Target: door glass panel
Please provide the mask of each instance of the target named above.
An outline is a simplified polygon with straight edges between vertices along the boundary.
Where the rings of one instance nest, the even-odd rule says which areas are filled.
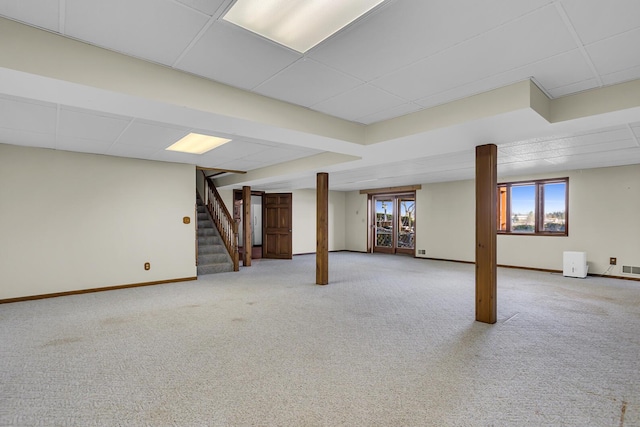
[[[414,249],[415,233],[415,199],[408,197],[400,197],[398,200],[399,210],[397,234],[397,247],[399,248]]]
[[[376,222],[375,233],[375,240],[376,246],[393,248],[393,232],[394,210],[394,199],[376,199],[375,202]]]
[[[256,195],[252,195],[251,198],[252,224],[252,244],[255,246],[262,246],[262,196]]]

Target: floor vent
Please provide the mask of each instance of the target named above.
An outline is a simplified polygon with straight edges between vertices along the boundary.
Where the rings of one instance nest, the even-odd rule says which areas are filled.
[[[632,274],[640,274],[640,267],[634,266],[622,266],[622,271],[623,273]]]

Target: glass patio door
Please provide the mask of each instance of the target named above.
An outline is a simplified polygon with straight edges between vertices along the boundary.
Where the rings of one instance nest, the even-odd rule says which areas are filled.
[[[415,250],[415,196],[399,196],[397,199],[398,210],[399,214],[398,218],[398,222],[396,245],[396,252],[411,254],[413,255]]]
[[[414,254],[415,236],[415,195],[386,195],[384,196],[374,196],[373,201],[374,214],[373,217],[373,251],[387,253],[401,253]]]
[[[394,198],[384,197],[376,197],[374,200],[375,211],[374,242],[374,252],[394,253],[395,241],[395,227],[394,212],[395,202]]]

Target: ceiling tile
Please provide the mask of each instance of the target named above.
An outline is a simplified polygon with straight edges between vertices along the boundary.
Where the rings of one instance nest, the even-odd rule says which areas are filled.
[[[399,97],[394,96],[368,84],[360,86],[353,90],[341,94],[328,100],[315,105],[313,109],[332,115],[352,120],[370,115],[394,108],[407,102]]]
[[[494,74],[485,78],[478,80],[419,99],[416,103],[427,108],[435,106],[494,89],[513,83],[525,80],[533,77],[538,85],[550,93],[550,88],[563,87],[557,93],[570,93],[572,89],[576,91],[597,87],[597,82],[595,78],[590,80],[590,85],[584,82],[594,76],[578,48],[571,51],[554,56],[531,64],[501,73]]]
[[[189,133],[188,130],[184,129],[170,127],[157,123],[152,123],[140,120],[135,120],[126,130],[117,141],[118,144],[152,148],[158,150],[163,150],[165,149]]]
[[[208,20],[206,16],[171,0],[112,0],[108,1],[94,0],[66,0],[66,9],[65,34],[106,48],[167,65],[172,65]]]
[[[564,86],[560,86],[552,89],[548,89],[547,92],[551,97],[555,98],[592,89],[599,87],[599,84],[596,78],[590,79],[575,83]]]
[[[57,107],[53,104],[32,101],[21,98],[6,96],[0,96],[0,128],[5,128],[17,130],[24,130],[30,132],[48,133],[54,135],[56,126]]]
[[[216,21],[202,36],[177,64],[176,68],[207,77],[217,81],[241,88],[252,89],[299,59],[301,55],[241,28],[223,21]]]
[[[107,152],[107,154],[116,156],[138,158],[147,158],[153,155],[160,150],[144,146],[137,146],[118,144],[116,143],[111,146]]]
[[[498,165],[497,168],[499,179],[504,176],[523,174],[535,170],[537,174],[537,172],[542,172],[549,171],[554,169],[554,164],[543,160],[532,160],[528,161],[519,161],[515,163],[507,163]]]
[[[608,39],[586,46],[586,50],[593,62],[597,70],[601,74],[609,74],[640,66],[640,54],[633,54],[631,50],[625,53],[620,51],[620,46],[640,46],[640,28],[630,31]]]
[[[475,165],[475,154],[473,150],[466,150],[458,152],[442,155],[430,156],[411,160],[418,164],[429,168],[445,164],[459,164],[466,165],[470,164]]]
[[[512,153],[521,161],[543,159],[551,161],[562,156],[563,158],[591,153],[600,153],[637,147],[634,141],[630,137],[629,139],[605,143],[578,146],[540,151],[518,154]]]
[[[55,134],[53,132],[47,133],[32,132],[27,130],[19,130],[4,128],[0,128],[0,143],[15,145],[20,145],[47,148],[55,148],[56,142]]]
[[[183,4],[197,10],[210,16],[212,16],[218,12],[220,8],[223,4],[230,4],[232,0],[176,0]]]
[[[634,80],[640,79],[640,66],[630,68],[620,71],[608,74],[602,76],[602,82],[606,85],[611,85]]]
[[[78,110],[67,107],[61,107],[60,112],[58,126],[58,135],[62,137],[73,137],[98,141],[109,142],[114,142],[130,122],[129,118],[108,115],[103,113],[98,113],[87,110]]]
[[[191,154],[172,151],[167,151],[163,149],[155,152],[150,158],[152,160],[169,162],[184,163],[202,166],[209,166],[209,165],[201,163],[202,157],[201,155]]]
[[[586,133],[534,139],[509,143],[501,144],[499,148],[501,153],[518,156],[522,154],[539,152],[591,145],[597,145],[620,141],[628,140],[630,136],[626,126],[619,126],[610,128],[600,129],[596,131]]]
[[[373,82],[377,86],[406,99],[417,100],[459,86],[525,66],[576,48],[575,43],[554,7],[549,6],[473,39],[414,64],[396,73],[391,74]]]
[[[236,159],[216,166],[225,169],[243,171],[248,171],[259,168],[264,167],[268,165],[268,163],[264,162],[253,161],[241,159]]]
[[[419,105],[409,102],[393,108],[358,118],[357,121],[366,125],[401,116],[415,112],[424,108]]]
[[[263,152],[270,149],[270,147],[257,143],[253,142],[244,141],[240,139],[235,139],[209,152],[213,156],[226,157],[236,159]]]
[[[636,0],[610,0],[606,1],[598,0],[560,0],[560,1],[579,37],[584,44],[589,44],[635,28],[640,27],[640,22],[637,17],[640,16],[640,3]]]
[[[309,149],[303,150],[279,148],[270,148],[270,149],[249,155],[249,156],[242,157],[242,160],[270,163],[280,163],[306,157],[320,153],[322,151]]]
[[[594,78],[595,76],[580,50],[576,48],[572,51],[560,54],[526,66],[519,69],[514,72],[506,73],[514,77],[514,81],[523,79],[529,76],[533,77],[540,86],[547,91],[554,88],[566,86],[578,83]]]
[[[59,137],[56,146],[57,149],[69,151],[89,153],[100,154],[106,154],[112,144],[109,142],[73,137]]]
[[[19,21],[26,22],[32,25],[36,26],[56,32],[59,32],[59,1],[47,0],[32,0],[28,1],[20,0],[4,0],[0,2],[0,15]]]
[[[308,59],[301,59],[272,78],[255,88],[255,92],[296,104],[308,107],[346,91],[355,88],[364,82],[329,68],[315,61]]]
[[[547,0],[539,0],[523,2],[504,0],[464,3],[464,13],[460,13],[460,3],[447,0],[405,0],[392,2],[380,8],[375,12],[310,51],[308,56],[366,81],[375,79],[463,41],[478,35],[547,3]]]
[[[499,147],[498,152],[497,164],[500,165],[518,162],[518,158],[513,156],[507,155],[501,151]]]
[[[636,147],[634,148],[581,154],[572,156],[558,157],[549,160],[551,162],[565,169],[587,168],[596,167],[603,167],[617,165],[625,165],[629,164],[640,163],[640,148]]]

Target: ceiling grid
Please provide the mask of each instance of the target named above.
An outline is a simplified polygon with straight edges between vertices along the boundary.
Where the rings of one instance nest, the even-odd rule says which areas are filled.
[[[609,99],[612,86],[631,94],[640,91],[640,57],[634,53],[640,41],[640,1],[562,0],[423,1],[417,0],[387,1],[303,55],[222,20],[234,0],[33,0],[6,0],[0,3],[0,102],[0,143],[187,163],[250,172],[240,177],[223,176],[220,182],[232,186],[247,184],[265,189],[314,187],[313,175],[320,170],[332,172],[331,189],[354,190],[365,180],[368,187],[412,184],[474,178],[468,157],[476,145],[492,142],[499,146],[499,172],[504,175],[521,175],[593,167],[640,163],[640,101],[631,105]],[[165,147],[190,131],[232,138],[232,142],[201,156],[165,152]],[[545,122],[530,104],[522,104],[529,80],[571,119]],[[316,169],[309,160],[327,153],[334,163],[319,163]],[[48,45],[34,50],[30,43],[36,39]],[[603,108],[595,109],[588,103],[600,103]],[[588,92],[593,96],[574,98]]]

